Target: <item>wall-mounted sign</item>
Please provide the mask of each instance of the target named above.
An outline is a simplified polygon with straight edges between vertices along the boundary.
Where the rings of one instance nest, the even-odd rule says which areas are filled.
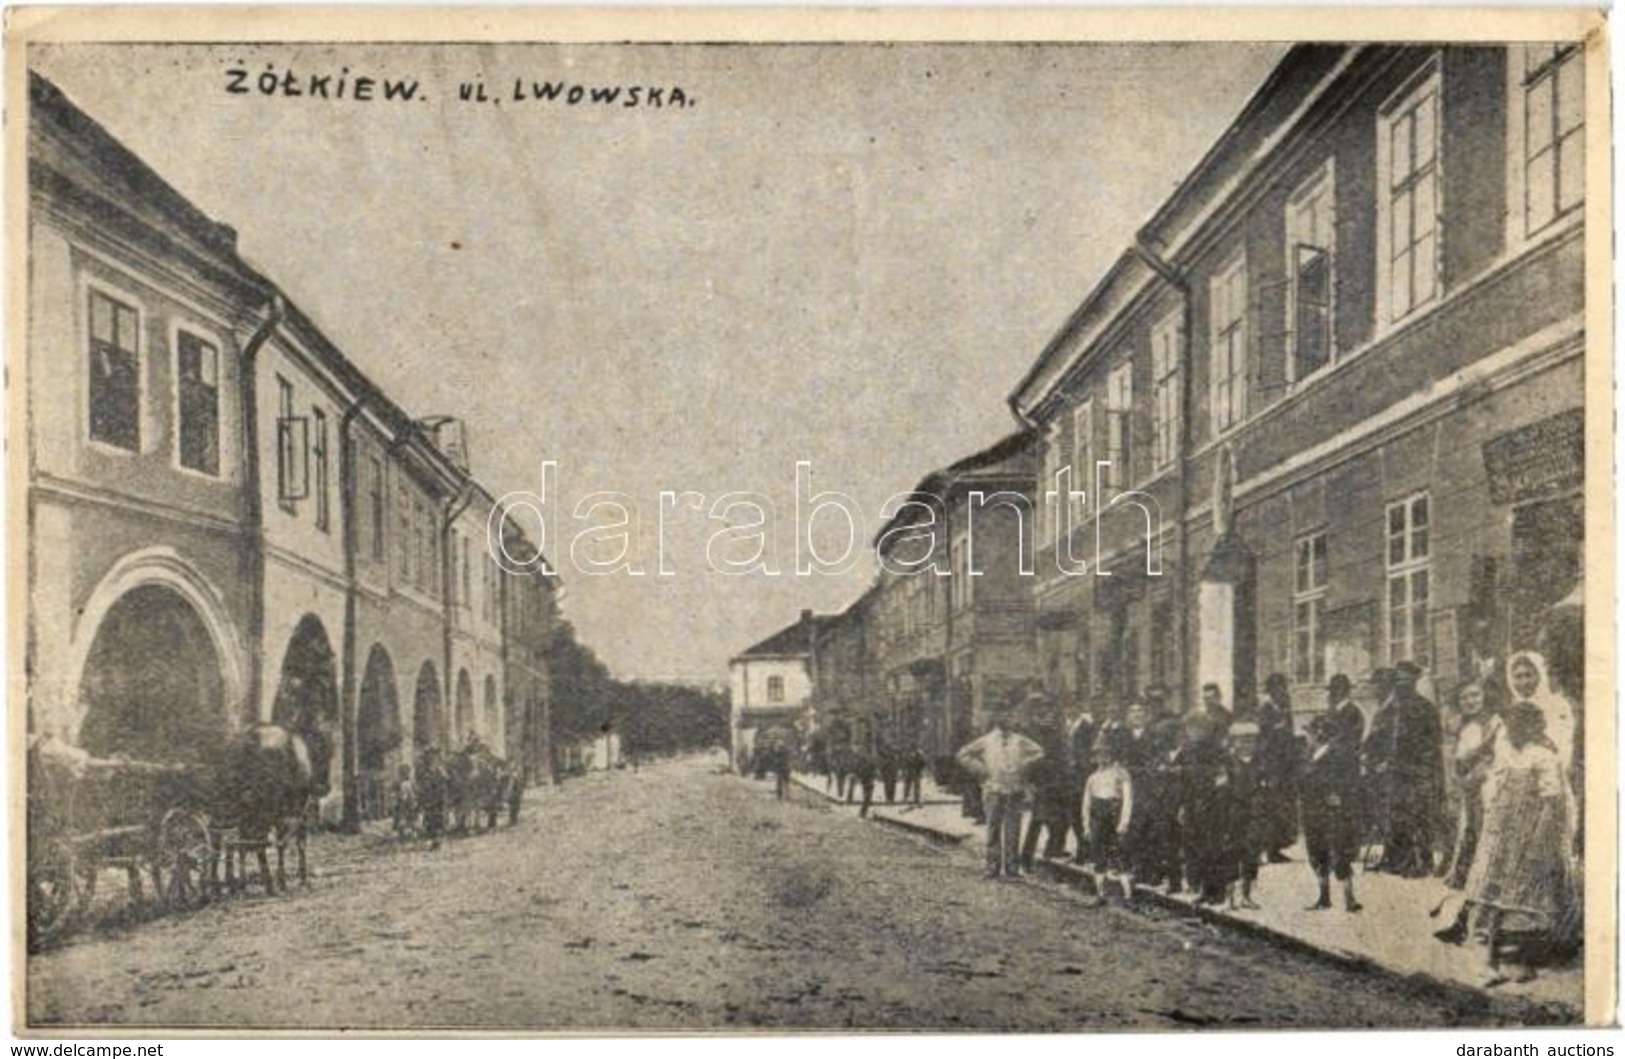
[[[1491,439],[1483,444],[1483,454],[1492,502],[1509,504],[1582,486],[1584,470],[1584,409],[1575,408]]]

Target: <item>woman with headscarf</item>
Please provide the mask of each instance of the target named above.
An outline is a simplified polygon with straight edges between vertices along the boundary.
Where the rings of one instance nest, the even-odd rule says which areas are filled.
[[[1550,684],[1545,657],[1534,651],[1521,651],[1513,654],[1507,663],[1507,685],[1515,703],[1528,702],[1537,707],[1544,718],[1546,736],[1554,746],[1566,777],[1572,763],[1576,730],[1574,705]]]
[[[1569,806],[1564,775],[1556,745],[1547,735],[1542,710],[1526,697],[1506,707],[1494,752],[1494,763],[1485,785],[1484,810],[1480,847],[1467,877],[1466,896],[1478,911],[1479,929],[1486,937],[1484,984],[1489,988],[1509,980],[1502,970],[1502,944],[1515,945],[1519,982],[1534,979],[1534,957],[1549,946],[1567,918],[1574,896],[1568,853]]]

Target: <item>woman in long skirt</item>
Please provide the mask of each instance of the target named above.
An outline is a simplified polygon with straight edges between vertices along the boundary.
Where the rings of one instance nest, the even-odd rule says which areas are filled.
[[[1502,944],[1516,947],[1515,962],[1521,966],[1517,981],[1535,978],[1534,961],[1563,920],[1574,897],[1569,869],[1569,804],[1560,756],[1545,732],[1545,719],[1539,707],[1524,700],[1507,707],[1492,770],[1485,784],[1484,813],[1480,845],[1467,878],[1466,897],[1478,909],[1479,927],[1487,935],[1485,986],[1496,986],[1508,980],[1502,969]]]

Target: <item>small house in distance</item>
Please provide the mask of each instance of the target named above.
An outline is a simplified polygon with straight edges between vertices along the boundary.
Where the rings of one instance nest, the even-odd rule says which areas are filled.
[[[759,739],[772,728],[784,728],[789,735],[812,703],[814,635],[820,620],[811,610],[803,610],[798,621],[766,638],[730,660],[730,744],[734,768],[747,769]]]

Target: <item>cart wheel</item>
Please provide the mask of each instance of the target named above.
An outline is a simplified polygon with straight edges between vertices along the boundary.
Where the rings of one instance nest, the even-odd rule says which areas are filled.
[[[31,851],[28,870],[27,924],[29,948],[37,951],[59,938],[71,922],[80,902],[78,881],[80,874],[73,846],[62,838],[44,840]]]
[[[161,871],[164,889],[161,898],[165,906],[173,910],[194,908],[204,903],[212,853],[206,819],[200,813],[189,810],[171,809],[162,819],[159,828],[156,858]]]

